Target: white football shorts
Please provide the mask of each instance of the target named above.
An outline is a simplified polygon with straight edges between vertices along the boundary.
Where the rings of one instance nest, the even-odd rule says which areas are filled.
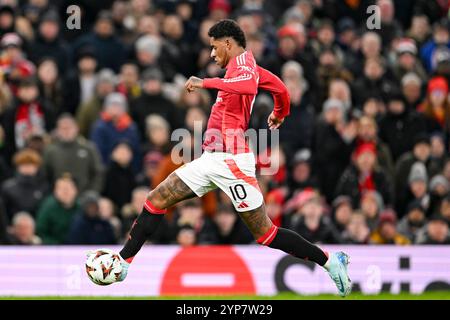
[[[235,154],[220,152],[211,152],[205,151],[202,156],[178,168],[175,172],[180,178],[197,196],[201,197],[205,194],[218,188],[225,192],[232,202],[235,208],[239,212],[243,212],[253,210],[259,207],[263,204],[263,196],[261,192],[255,175],[256,167],[255,158],[253,153],[243,153]]]

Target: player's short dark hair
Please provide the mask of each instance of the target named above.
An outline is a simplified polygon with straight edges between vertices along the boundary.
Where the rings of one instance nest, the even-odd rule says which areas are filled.
[[[211,27],[208,32],[208,36],[218,39],[226,37],[230,37],[234,39],[241,47],[246,48],[246,41],[244,33],[238,24],[233,20],[229,19],[225,19],[221,20]]]

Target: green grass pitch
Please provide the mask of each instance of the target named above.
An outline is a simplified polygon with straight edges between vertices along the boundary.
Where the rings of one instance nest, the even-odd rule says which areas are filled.
[[[171,297],[167,296],[161,297],[112,297],[104,296],[100,297],[77,296],[71,297],[53,296],[31,297],[0,297],[0,300],[201,300],[205,299],[210,300],[450,300],[450,291],[443,292],[428,292],[418,295],[406,293],[395,294],[383,293],[375,295],[365,295],[358,293],[354,293],[344,299],[336,295],[327,294],[317,295],[300,295],[289,293],[284,293],[273,296],[199,296]]]

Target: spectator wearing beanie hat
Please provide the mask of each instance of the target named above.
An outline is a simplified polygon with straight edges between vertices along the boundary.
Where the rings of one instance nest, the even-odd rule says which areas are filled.
[[[406,153],[397,161],[396,168],[395,182],[396,210],[400,215],[405,211],[409,195],[409,179],[413,165],[417,162],[421,162],[425,167],[425,173],[428,177],[430,174],[428,168],[430,161],[430,152],[431,152],[429,135],[425,134],[417,134],[414,139],[414,144],[412,150]]]
[[[336,196],[343,195],[351,197],[353,206],[357,207],[360,201],[362,193],[375,190],[381,194],[385,203],[390,204],[392,200],[392,191],[391,187],[392,183],[388,180],[387,176],[382,169],[376,167],[377,156],[376,155],[376,146],[372,143],[363,143],[357,147],[353,154],[353,163],[345,170],[340,179],[336,189]]]
[[[107,165],[110,163],[111,154],[115,145],[121,141],[128,141],[133,151],[133,169],[137,172],[139,168],[140,146],[140,136],[136,125],[128,114],[127,112],[128,106],[125,96],[119,93],[111,93],[106,97],[100,119],[95,122],[91,131],[91,139],[98,148],[104,164]]]
[[[448,82],[444,77],[436,76],[429,80],[427,88],[427,94],[424,102],[418,107],[418,111],[424,114],[427,125],[427,132],[432,133],[437,131],[441,132],[449,130],[450,120],[450,113],[449,108],[450,108],[447,97],[449,91]]]
[[[210,18],[216,21],[228,18],[232,10],[231,3],[227,0],[211,0],[208,5],[209,15]]]
[[[419,234],[416,239],[417,244],[442,245],[446,245],[450,244],[450,229],[448,224],[448,220],[443,217],[443,216],[439,214],[434,214],[429,220],[424,230],[424,232]]]
[[[13,160],[16,170],[16,175],[3,183],[1,187],[0,195],[3,200],[7,216],[10,222],[16,212],[24,211],[28,212],[34,216],[42,200],[48,191],[48,186],[39,173],[42,162],[41,156],[36,151],[29,149],[23,149],[14,156]]]
[[[450,190],[450,184],[448,180],[443,175],[439,174],[431,178],[429,183],[430,203],[429,210],[427,211],[427,215],[430,216],[434,213],[438,211],[441,203],[445,197],[446,197]]]
[[[414,40],[407,38],[403,38],[398,41],[396,48],[396,53],[397,57],[396,62],[393,66],[393,72],[398,82],[401,81],[402,77],[408,73],[412,72],[418,75],[423,82],[427,79],[427,74],[423,67],[422,68],[421,62],[417,57],[418,50]]]

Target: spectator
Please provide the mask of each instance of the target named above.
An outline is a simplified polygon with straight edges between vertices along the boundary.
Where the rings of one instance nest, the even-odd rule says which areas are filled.
[[[161,71],[157,69],[148,69],[142,74],[143,88],[143,92],[141,96],[135,100],[131,102],[130,109],[132,117],[137,124],[142,138],[145,131],[145,120],[148,115],[153,114],[157,114],[165,118],[169,123],[171,128],[175,129],[180,127],[182,122],[180,114],[173,103],[162,95],[162,86],[163,76]]]
[[[248,244],[254,241],[254,239],[252,235],[232,207],[228,206],[223,206],[218,208],[216,215],[214,217],[214,223],[217,230],[217,239],[216,243],[224,245],[237,244]]]
[[[365,217],[366,222],[371,232],[375,230],[379,222],[380,213],[384,211],[384,202],[382,196],[376,191],[367,191],[362,195],[359,206],[361,212]]]
[[[101,219],[110,223],[113,229],[115,238],[115,243],[118,243],[122,238],[122,224],[120,219],[117,214],[115,205],[110,199],[105,197],[101,197],[98,202],[99,208],[99,215]]]
[[[353,213],[353,208],[352,199],[345,195],[339,195],[332,203],[332,207],[333,211],[332,218],[333,223],[341,234],[345,231],[347,227],[350,222],[351,217]]]
[[[304,148],[311,148],[314,128],[314,108],[305,92],[307,88],[305,80],[302,75],[303,72],[300,64],[293,61],[288,61],[283,67],[285,77],[283,79],[287,87],[290,97],[291,106],[290,107],[290,114],[280,128],[280,140],[289,155],[291,155],[297,150]],[[296,133],[300,125],[302,129],[302,135],[296,135]],[[298,75],[289,75],[290,72],[296,72]]]
[[[51,57],[56,61],[57,67],[64,75],[69,68],[71,59],[70,50],[67,43],[60,36],[60,26],[61,22],[58,14],[56,11],[50,10],[44,14],[40,20],[37,34],[34,41],[30,46],[30,59],[37,65],[44,57]]]
[[[381,59],[377,58],[373,58],[365,60],[363,72],[363,76],[356,80],[354,86],[353,92],[355,93],[355,100],[356,104],[362,104],[368,97],[373,95],[381,97],[387,97],[392,91],[396,89],[396,84],[388,78],[386,72],[386,68],[385,64]]]
[[[446,245],[450,244],[450,234],[448,222],[445,218],[440,215],[433,215],[430,219],[426,226],[424,231],[421,235],[417,237],[416,244],[438,245]]]
[[[119,76],[119,81],[117,85],[117,91],[121,93],[126,96],[128,100],[134,99],[138,98],[141,94],[141,88],[139,84],[139,71],[137,65],[133,63],[129,62],[122,65]]]
[[[416,136],[426,131],[426,127],[425,120],[421,117],[413,110],[407,110],[402,95],[398,94],[398,93],[394,93],[388,97],[387,108],[387,114],[380,120],[379,127],[379,133],[380,139],[388,145],[394,161],[396,161],[405,153],[413,149]]]
[[[161,30],[165,40],[162,47],[162,57],[164,57],[164,65],[170,66],[172,70],[171,74],[167,73],[171,71],[166,66],[164,73],[166,80],[173,80],[176,74],[180,74],[187,78],[191,76],[196,71],[194,67],[194,56],[190,48],[190,44],[185,39],[185,32],[182,20],[178,15],[170,14],[165,16],[162,22],[162,30]]]
[[[426,69],[430,73],[436,67],[435,63],[433,59],[436,50],[440,47],[445,47],[450,48],[450,34],[448,28],[448,23],[446,19],[442,19],[433,25],[433,33],[432,38],[423,45],[421,49],[420,54],[422,61]]]
[[[73,179],[70,175],[64,175],[56,180],[53,192],[53,194],[48,196],[41,205],[37,214],[36,224],[37,228],[37,234],[42,238],[43,244],[64,244],[67,240],[67,236],[71,226],[73,218],[78,212],[80,209],[77,199],[78,191],[75,183]]]
[[[178,238],[180,231],[187,226],[188,226],[194,230],[195,234],[196,243],[201,244],[211,244],[217,242],[217,237],[214,226],[211,220],[206,216],[205,216],[201,205],[199,200],[195,199],[187,201],[180,205],[179,210],[179,216],[175,220],[174,230]]]
[[[446,219],[450,228],[450,193],[443,198],[441,202],[437,212]]]
[[[427,223],[425,214],[425,210],[422,205],[420,201],[416,200],[408,205],[405,216],[401,220],[398,224],[398,231],[407,237],[411,242],[411,243],[415,243],[417,235],[420,229]]]
[[[402,93],[405,99],[406,106],[405,106],[407,110],[416,110],[421,102],[421,96],[422,81],[418,75],[414,73],[407,73],[402,77],[401,81]]]
[[[441,132],[449,130],[450,120],[449,108],[447,96],[449,91],[447,81],[444,77],[433,77],[428,83],[427,96],[424,102],[418,107],[418,111],[423,113],[427,122],[427,129],[428,133],[433,133],[437,131]]]
[[[99,119],[105,99],[108,95],[114,92],[115,80],[115,76],[111,69],[102,69],[96,76],[95,92],[91,99],[84,103],[79,106],[77,110],[76,115],[77,121],[80,128],[80,132],[84,137],[89,138],[93,124]]]
[[[29,213],[25,212],[18,212],[14,217],[12,221],[12,225],[10,233],[10,243],[14,245],[37,245],[41,244],[42,240],[35,234],[35,222],[33,218]]]
[[[135,43],[135,50],[136,62],[141,72],[149,68],[156,68],[160,64],[161,60],[160,56],[161,56],[162,45],[161,41],[159,37],[155,35],[142,35]]]
[[[285,227],[287,223],[287,216],[283,213],[284,204],[287,198],[284,191],[280,189],[275,189],[267,193],[265,199],[266,211],[273,224],[279,227]]]
[[[407,245],[411,243],[410,240],[403,235],[398,232],[396,228],[396,218],[395,214],[391,211],[384,211],[380,216],[378,227],[375,231],[371,233],[370,238],[370,243],[375,244],[381,244],[385,245],[388,244],[403,245]]]
[[[182,247],[188,247],[196,245],[198,241],[197,239],[197,235],[194,229],[191,225],[187,224],[188,225],[183,225],[178,228],[176,235],[176,243],[180,245]]]
[[[7,232],[9,222],[8,219],[1,197],[0,198],[0,245],[9,244],[10,244],[10,238]],[[1,16],[0,19],[1,21]]]
[[[14,94],[17,94],[17,85],[24,79],[33,76],[35,73],[35,67],[33,63],[26,59],[23,49],[23,41],[17,33],[13,32],[4,35],[1,39],[0,45],[3,51],[0,57],[0,68],[5,76]]]
[[[377,0],[376,3],[379,9],[379,13],[381,21],[380,27],[376,29],[377,33],[382,37],[383,46],[389,48],[394,38],[401,34],[401,27],[395,18],[395,9],[394,4],[392,0]]]
[[[139,149],[140,145],[140,140],[138,128],[131,118],[127,113],[128,106],[125,97],[119,93],[110,93],[105,99],[103,106],[103,110],[101,114],[101,118],[95,122],[91,131],[91,139],[95,144],[99,151],[104,164],[109,165],[111,158],[111,154],[115,145],[121,141],[127,141],[131,146],[133,155],[132,164],[134,171],[138,171],[140,153]]]
[[[422,134],[416,136],[414,144],[413,150],[404,154],[398,161],[396,167],[395,185],[396,203],[397,210],[400,212],[404,211],[407,201],[407,194],[408,184],[412,181],[408,181],[408,176],[410,175],[411,169],[415,162],[419,162],[426,165],[429,161],[430,155],[430,141],[428,136]],[[426,168],[424,174],[421,174],[420,177],[427,178],[428,174]]]
[[[46,195],[48,190],[48,187],[44,180],[40,176],[39,172],[42,162],[41,158],[37,152],[28,149],[24,149],[16,154],[13,160],[16,170],[16,174],[14,177],[7,180],[1,185],[1,194],[9,221],[11,221],[13,217],[17,212],[24,211],[28,212],[34,216],[41,202]]]
[[[342,243],[341,237],[338,231],[331,222],[332,221],[328,217],[324,215],[324,208],[317,194],[312,191],[303,191],[297,195],[296,199],[297,213],[299,216],[297,220],[291,227],[291,228],[309,241],[315,243]]]
[[[360,212],[356,211],[356,212],[352,213],[349,220],[348,224],[346,225],[346,229],[343,234],[344,243],[351,244],[368,244],[369,240],[370,233],[370,229],[368,228],[366,220],[364,215]]]
[[[145,154],[143,161],[143,168],[141,172],[137,175],[136,180],[137,185],[142,186],[151,186],[155,184],[153,182],[155,177],[159,172],[161,167],[161,163],[164,159],[164,155],[158,151],[150,151]]]
[[[378,127],[376,121],[372,118],[368,116],[362,116],[359,120],[358,130],[358,134],[356,142],[357,145],[361,145],[365,143],[371,143],[375,145],[376,150],[377,164],[388,176],[389,180],[393,179],[395,170],[394,165],[392,158],[391,153],[387,145],[378,138]]]
[[[429,216],[439,211],[440,204],[450,191],[450,184],[448,180],[444,176],[439,174],[440,175],[436,175],[431,179],[429,184],[430,200],[429,208],[427,214]]]
[[[54,106],[56,115],[59,115],[65,111],[65,105],[63,93],[63,84],[59,77],[59,72],[57,64],[53,58],[44,58],[39,62],[37,71],[38,83],[40,95],[44,101],[48,101]]]
[[[96,192],[88,191],[80,197],[80,211],[74,216],[68,232],[67,239],[67,244],[83,244],[87,245],[110,244],[114,244],[116,240],[115,239],[113,228],[109,221],[101,219],[99,209],[99,196]]]
[[[429,38],[431,31],[429,20],[427,16],[423,14],[417,13],[412,16],[410,29],[407,32],[407,37],[411,38],[416,41],[417,47],[421,48],[425,42]]]
[[[393,72],[396,79],[399,83],[405,74],[412,72],[419,76],[422,81],[425,81],[427,78],[427,74],[422,66],[420,61],[417,57],[418,50],[414,40],[406,38],[401,38],[398,42],[396,46],[396,60],[393,66]]]
[[[55,139],[46,149],[44,155],[44,170],[48,180],[52,185],[57,178],[61,176],[65,173],[70,173],[77,182],[80,192],[91,190],[101,191],[103,180],[102,182],[103,169],[100,157],[94,145],[90,142],[79,137],[79,130],[76,122],[72,115],[67,113],[60,116],[58,120],[55,135]]]
[[[311,150],[307,149],[301,149],[296,152],[292,160],[290,173],[287,180],[288,192],[287,198],[291,198],[297,191],[301,191],[308,188],[318,188],[319,184],[316,176],[312,171],[312,167],[313,161],[312,157]]]
[[[74,45],[74,51],[76,51],[80,48],[85,47],[91,47],[95,48],[95,53],[98,58],[99,66],[101,68],[108,68],[117,73],[119,71],[119,67],[125,62],[126,56],[126,52],[124,44],[120,42],[114,32],[114,26],[112,17],[110,12],[106,11],[101,11],[98,15],[94,26],[93,31],[79,38]]]
[[[352,149],[352,143],[356,136],[357,126],[352,122],[346,124],[344,120],[344,106],[341,101],[334,99],[330,99],[325,102],[323,110],[323,115],[316,126],[315,141],[314,147],[315,155],[315,169],[319,176],[320,189],[325,196],[328,202],[334,198],[335,187],[339,179],[349,162]],[[332,163],[329,159],[333,159]]]
[[[4,127],[6,139],[5,142],[5,152],[8,160],[18,150],[25,147],[28,139],[35,135],[41,135],[51,131],[54,127],[56,118],[56,110],[48,103],[40,100],[37,83],[34,78],[29,78],[21,81],[18,88],[17,97],[13,107],[7,110],[4,115]]]
[[[133,170],[131,166],[131,162],[133,157],[133,152],[130,145],[126,142],[119,142],[114,148],[111,155],[111,160],[106,170],[105,177],[105,182],[103,190],[103,195],[112,200],[117,207],[120,208],[131,200],[131,193],[136,185],[136,183]]]
[[[80,48],[77,53],[76,70],[68,72],[64,82],[64,100],[66,105],[65,109],[69,112],[73,114],[77,113],[79,106],[84,104],[91,100],[94,97],[97,79],[96,78],[96,71],[98,64],[97,58],[93,48],[89,47]]]
[[[392,191],[390,187],[391,183],[382,170],[375,167],[377,159],[376,156],[376,147],[371,143],[363,143],[357,147],[352,157],[353,163],[344,172],[340,178],[336,191],[336,196],[341,195],[346,195],[351,197],[353,205],[356,207],[360,203],[361,196],[364,192],[376,190],[382,195],[385,204],[390,204],[392,201]]]
[[[14,8],[11,6],[6,4],[2,4],[0,7],[0,37],[3,37],[5,34],[10,33],[15,31],[15,25],[16,20]]]
[[[430,171],[430,177],[441,173],[444,168],[447,159],[447,155],[445,143],[445,138],[443,134],[438,132],[431,135],[430,140],[430,156],[428,168],[429,173]]]

